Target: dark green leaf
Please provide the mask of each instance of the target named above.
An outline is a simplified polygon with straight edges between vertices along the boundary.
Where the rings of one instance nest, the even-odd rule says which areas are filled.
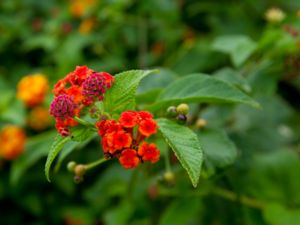
[[[28,140],[25,147],[25,152],[17,159],[13,161],[12,166],[10,173],[10,182],[14,185],[15,185],[25,172],[35,163],[40,159],[45,156],[46,156],[49,150],[49,147],[53,141],[53,137],[54,138],[56,133],[55,131],[51,131],[51,132],[41,134],[33,137],[29,139]]]
[[[300,208],[292,209],[288,209],[279,204],[274,203],[272,204],[268,204],[265,208],[263,212],[264,217],[266,221],[268,224],[273,225],[299,225],[300,223]]]
[[[222,36],[217,38],[213,43],[212,48],[219,51],[229,54],[234,65],[237,67],[243,64],[254,51],[256,48],[256,43],[249,38],[250,37],[239,35],[225,35],[227,36]]]
[[[159,223],[159,225],[168,225],[172,224],[173,225],[177,225],[190,224],[191,221],[193,221],[193,217],[196,217],[197,213],[198,212],[200,207],[199,200],[196,198],[188,198],[186,199],[179,199],[175,201],[171,204],[170,205],[163,214],[161,219]]]
[[[130,70],[132,71],[127,71],[116,75],[114,83],[112,87],[106,92],[104,102],[104,110],[112,115],[120,113],[126,110],[135,110],[135,95],[138,85],[142,78],[154,72],[153,70],[145,70],[147,71],[139,70]]]
[[[231,103],[242,103],[247,104],[251,106],[258,107],[258,103],[248,96],[241,91],[227,83],[207,75],[203,74],[192,74],[184,77],[175,81],[168,86],[166,88],[159,96],[156,103],[148,107],[152,110],[157,110],[164,106],[167,106],[173,104],[177,104],[183,102],[187,103],[192,102],[208,102]]]
[[[186,127],[177,124],[167,119],[161,119],[163,118],[157,120],[159,126],[159,130],[160,130],[164,138],[169,145],[172,149],[182,165],[187,172],[191,180],[194,187],[196,187],[200,176],[202,162],[203,160],[203,153],[197,135],[193,131]]]
[[[57,135],[55,140],[51,147],[49,152],[48,155],[45,166],[45,174],[48,181],[50,182],[50,175],[49,175],[52,162],[53,162],[56,157],[63,148],[65,144],[69,141],[70,141],[70,137],[62,137],[59,135]]]
[[[237,156],[237,151],[236,147],[233,142],[229,139],[224,131],[215,129],[206,129],[198,132],[198,136],[202,145],[205,156],[214,166],[219,167],[224,167],[229,165],[233,163],[235,160]]]

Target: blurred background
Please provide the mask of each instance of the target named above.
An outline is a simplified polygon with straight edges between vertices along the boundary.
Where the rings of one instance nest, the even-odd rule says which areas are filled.
[[[226,0],[62,0],[39,1],[35,0],[0,0],[0,158],[0,224],[29,224],[35,225],[50,224],[81,225],[192,225],[300,225],[300,163],[299,159],[300,147],[300,2],[293,0],[246,0],[242,1]],[[52,183],[47,182],[44,175],[45,159],[55,135],[54,122],[47,112],[53,97],[50,91],[56,82],[75,69],[76,65],[86,65],[96,71],[106,71],[112,74],[131,69],[160,68],[158,76],[144,79],[138,90],[137,101],[141,109],[146,104],[151,104],[162,89],[177,78],[193,73],[207,73],[231,84],[253,97],[260,103],[262,108],[258,110],[242,105],[190,105],[189,124],[201,137],[205,153],[205,161],[198,187],[194,190],[184,171],[174,157],[170,154],[172,172],[166,170],[163,157],[158,164],[136,170],[124,170],[118,163],[110,162],[95,169],[87,174],[82,184],[73,183],[73,175],[67,171],[66,164],[71,160],[90,163],[102,155],[98,139],[81,143],[70,143],[59,157],[54,170]]]

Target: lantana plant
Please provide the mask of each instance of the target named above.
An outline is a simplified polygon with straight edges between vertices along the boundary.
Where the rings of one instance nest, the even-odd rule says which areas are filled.
[[[197,185],[200,175],[203,158],[203,153],[200,141],[197,136],[186,124],[189,107],[186,103],[203,102],[245,103],[253,106],[257,106],[256,102],[236,88],[222,81],[203,74],[194,74],[175,81],[168,86],[157,98],[152,105],[145,105],[143,109],[137,110],[135,94],[140,81],[147,75],[155,76],[156,70],[135,70],[123,72],[114,76],[106,72],[97,72],[85,66],[77,66],[75,70],[56,83],[53,89],[54,99],[50,106],[50,113],[55,119],[58,134],[49,152],[45,167],[46,178],[50,181],[49,173],[51,165],[60,152],[64,152],[64,145],[69,142],[83,142],[92,139],[96,135],[100,136],[99,154],[102,148],[103,156],[95,161],[88,164],[79,164],[72,161],[68,165],[68,169],[75,173],[75,181],[80,182],[87,170],[112,159],[117,159],[124,169],[138,169],[139,165],[147,162],[151,164],[158,162],[161,157],[168,157],[168,154],[162,155],[158,147],[157,140],[163,140],[173,151],[181,164],[187,172],[192,182],[193,186]],[[163,162],[168,164],[167,159]]]

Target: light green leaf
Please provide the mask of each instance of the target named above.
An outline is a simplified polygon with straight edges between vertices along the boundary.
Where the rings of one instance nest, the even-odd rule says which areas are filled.
[[[135,106],[135,94],[139,83],[143,78],[151,73],[155,72],[155,70],[133,70],[120,73],[115,76],[115,80],[113,86],[105,92],[105,97],[103,102],[105,111],[112,115],[120,113],[125,110],[134,110]]]
[[[161,109],[161,107],[168,106],[172,104],[177,104],[183,102],[187,103],[194,102],[208,102],[231,103],[242,103],[247,104],[254,107],[258,107],[260,105],[250,97],[238,89],[231,85],[225,82],[210,76],[203,74],[191,74],[175,81],[165,88],[165,90],[161,93],[157,99],[157,102],[147,108],[154,111]]]
[[[157,120],[158,125],[161,132],[164,138],[169,145],[172,149],[185,170],[186,170],[191,180],[194,187],[196,187],[200,176],[202,162],[203,160],[203,152],[201,147],[197,135],[193,131],[186,127],[179,125],[174,122],[170,121],[171,120],[161,118]]]
[[[228,137],[224,131],[216,129],[204,129],[206,130],[202,130],[197,133],[204,151],[205,156],[209,162],[213,163],[214,166],[220,167],[224,167],[229,165],[233,163],[235,160],[237,156],[237,150],[235,145],[234,144]]]
[[[300,208],[292,209],[288,209],[283,206],[279,204],[274,203],[272,204],[268,204],[265,208],[263,212],[264,217],[267,223],[271,225],[299,225],[300,223]]]
[[[63,148],[66,143],[71,140],[70,137],[64,137],[64,138],[59,135],[57,135],[57,136],[48,154],[48,155],[45,166],[45,174],[48,181],[50,182],[50,175],[49,175],[52,162],[53,162],[56,157]]]
[[[243,64],[254,51],[256,48],[256,43],[249,38],[249,37],[241,35],[224,35],[226,36],[221,36],[217,38],[214,41],[212,45],[212,49],[223,52],[229,54],[233,63],[236,67],[238,67]]]

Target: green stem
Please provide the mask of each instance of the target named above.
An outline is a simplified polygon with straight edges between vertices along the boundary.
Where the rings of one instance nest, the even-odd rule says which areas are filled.
[[[167,149],[165,156],[165,163],[166,171],[169,172],[171,171],[171,168],[169,154],[169,149]]]
[[[214,188],[212,191],[212,193],[219,196],[231,201],[238,202],[249,207],[260,209],[262,209],[265,207],[264,203],[259,201],[260,200],[253,199],[243,195],[239,196],[233,192],[230,191],[225,189],[219,188]]]
[[[168,189],[160,188],[160,190],[159,195],[169,197],[185,196],[186,197],[203,197],[209,194],[213,194],[223,198],[227,200],[240,203],[245,206],[262,210],[265,206],[266,205],[262,202],[256,199],[250,198],[246,196],[242,195],[238,195],[235,193],[231,191],[225,189],[219,188],[212,188],[214,189],[208,192],[204,191],[202,192],[198,190],[199,191],[193,191],[182,193],[180,193],[176,191],[170,191],[170,189]]]
[[[102,158],[98,160],[91,163],[87,164],[84,165],[85,169],[88,170],[93,168],[109,160],[106,160],[108,159]]]
[[[85,126],[90,126],[94,127],[94,125],[76,116],[75,115],[74,120],[81,124]]]

